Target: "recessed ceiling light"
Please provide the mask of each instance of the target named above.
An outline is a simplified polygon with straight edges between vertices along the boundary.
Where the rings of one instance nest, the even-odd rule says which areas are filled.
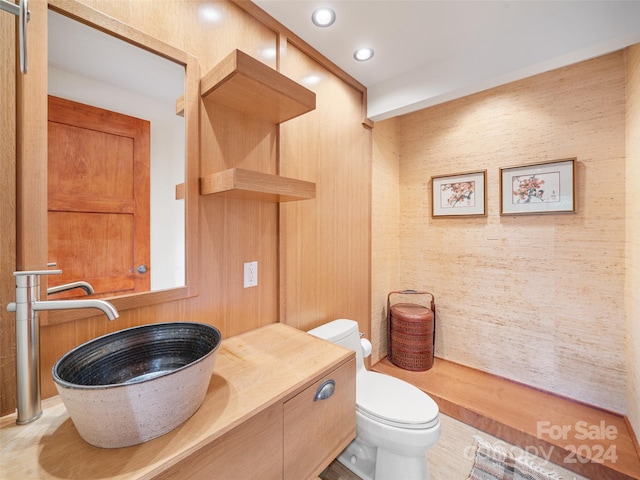
[[[314,11],[312,15],[312,21],[316,26],[321,27],[327,27],[333,24],[335,20],[336,16],[334,11],[328,8],[321,8]]]
[[[367,61],[371,59],[374,55],[374,53],[373,49],[369,48],[360,48],[354,52],[354,58],[358,61]]]

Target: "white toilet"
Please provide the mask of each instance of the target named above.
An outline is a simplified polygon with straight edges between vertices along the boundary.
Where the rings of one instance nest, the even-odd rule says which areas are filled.
[[[356,439],[339,455],[338,460],[349,469],[364,480],[428,480],[429,476],[426,451],[439,440],[441,430],[438,405],[424,392],[404,381],[390,376],[366,370],[363,359],[371,353],[371,344],[365,339],[360,339],[357,322],[345,319],[338,319],[311,330],[307,333],[356,351]]]

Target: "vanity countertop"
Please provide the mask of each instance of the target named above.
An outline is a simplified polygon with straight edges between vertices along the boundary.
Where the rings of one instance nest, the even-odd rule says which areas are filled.
[[[44,416],[30,424],[21,426],[15,425],[15,414],[0,418],[0,476],[4,479],[124,479],[150,479],[212,442],[261,411],[294,395],[301,387],[319,377],[332,365],[341,366],[353,357],[352,352],[319,339],[284,324],[271,324],[264,327],[223,340],[205,400],[199,410],[186,422],[174,430],[160,437],[139,445],[115,449],[104,449],[91,446],[81,439],[58,396],[43,401]]]

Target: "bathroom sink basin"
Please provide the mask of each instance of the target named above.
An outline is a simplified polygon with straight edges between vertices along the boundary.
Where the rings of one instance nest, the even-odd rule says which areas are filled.
[[[221,341],[221,334],[216,328],[205,324],[185,322],[151,324],[122,330],[94,339],[75,348],[64,355],[54,365],[52,373],[57,390],[69,414],[81,437],[91,445],[107,448],[117,448],[138,444],[165,434],[182,424],[198,410],[206,394]]]

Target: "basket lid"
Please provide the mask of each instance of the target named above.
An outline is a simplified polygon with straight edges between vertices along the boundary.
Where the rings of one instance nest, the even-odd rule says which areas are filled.
[[[416,304],[408,303],[399,303],[391,306],[391,310],[392,314],[401,315],[403,318],[408,319],[423,320],[430,317],[432,315],[432,311],[428,308],[424,306]]]

